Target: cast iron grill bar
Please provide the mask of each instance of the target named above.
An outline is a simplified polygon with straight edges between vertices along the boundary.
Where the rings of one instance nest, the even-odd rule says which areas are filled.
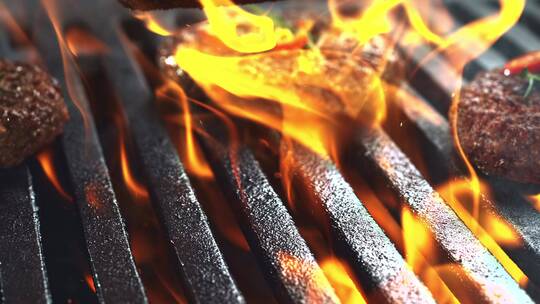
[[[524,246],[525,252],[521,257],[524,261],[528,261],[524,265],[527,271],[532,268],[540,271],[540,253],[539,249],[540,233],[537,228],[540,224],[540,218],[533,206],[524,200],[522,195],[507,185],[502,184],[500,181],[491,179],[490,183],[497,194],[497,200],[491,200],[485,196],[481,196],[481,204],[484,208],[488,208],[492,215],[497,217],[509,224],[517,234]],[[410,88],[403,88],[409,90],[414,97],[406,100],[397,101],[398,105],[410,121],[414,123],[426,138],[434,147],[438,155],[443,161],[443,163],[448,165],[446,169],[457,176],[463,176],[464,172],[458,166],[454,157],[454,150],[450,130],[450,126],[445,118],[437,112],[425,101]],[[424,113],[415,113],[411,108],[411,103],[422,103]],[[425,118],[426,116],[431,117],[438,117],[436,121],[430,120]],[[516,262],[520,263],[519,258]]]
[[[38,214],[38,208],[35,203],[35,195],[33,191],[31,177],[25,164],[16,168],[0,170],[0,282],[2,298],[0,298],[0,302],[11,303],[51,303],[51,299],[42,251]]]
[[[305,187],[313,196],[324,211],[330,223],[330,229],[338,247],[351,263],[355,274],[365,282],[371,284],[366,288],[373,288],[376,293],[375,297],[390,303],[412,302],[417,303],[435,303],[431,294],[406,264],[403,258],[357,197],[354,191],[331,161],[321,157],[299,144],[295,144],[292,150],[293,158],[291,162],[294,172],[299,175],[305,183]]]
[[[500,39],[495,46],[504,45],[504,47],[501,47],[497,50],[502,53],[508,58],[512,58],[525,52],[540,50],[540,41],[537,36],[527,28],[518,23],[514,26]],[[486,16],[491,13],[495,12],[494,8],[490,7],[487,2],[479,1],[460,1],[453,4],[451,8],[456,10],[456,18],[463,18],[467,16],[478,18],[482,16]],[[540,15],[536,15],[538,19]]]
[[[179,263],[181,272],[193,300],[198,303],[243,303],[244,299],[234,282],[211,230],[208,220],[197,198],[182,164],[172,143],[155,110],[152,93],[145,82],[144,77],[131,54],[122,43],[118,25],[115,20],[108,26],[96,21],[86,20],[99,38],[106,42],[111,51],[103,57],[106,72],[117,91],[143,168],[156,208],[165,228]]]
[[[0,296],[0,302],[15,303],[50,303],[51,301],[41,242],[40,225],[31,177],[27,165],[23,164],[14,168],[6,169],[0,169]],[[9,36],[5,30],[5,24],[0,23],[0,53],[4,59],[16,59],[15,52],[10,48]]]
[[[525,263],[525,269],[533,268],[540,272],[540,231],[536,228],[540,226],[540,217],[532,205],[527,202],[517,190],[496,179],[488,178],[498,198],[493,202],[483,195],[481,204],[495,207],[490,210],[495,213],[494,215],[506,221],[517,233],[524,245],[525,252],[521,257]],[[434,144],[437,151],[447,164],[451,164],[449,169],[454,173],[460,175],[458,167],[454,162],[453,156],[454,152],[450,130],[447,120],[431,108],[428,102],[422,100],[418,93],[414,93],[418,98],[414,100],[408,100],[402,103],[398,102],[409,119],[416,124],[429,141]],[[501,67],[507,60],[496,50],[490,50],[492,61],[482,60],[483,55],[474,63],[480,71]],[[426,105],[425,110],[431,112],[427,116],[433,117],[438,116],[442,118],[436,123],[426,120],[421,124],[421,115],[415,115],[409,111],[407,106],[408,102],[420,102]],[[520,36],[508,34],[502,43],[501,48],[512,41],[521,39]],[[443,89],[438,95],[445,99],[449,99],[453,92]],[[464,76],[468,78],[463,80],[464,85],[475,75],[471,73]],[[431,75],[436,78],[441,78],[444,73]],[[527,49],[517,53],[519,55],[532,49]],[[540,44],[539,39],[535,38],[537,42],[532,44]],[[522,28],[519,23],[515,28]],[[518,29],[518,33],[524,31]],[[518,258],[517,262],[522,263]]]
[[[273,189],[251,151],[243,146],[233,151],[227,141],[227,136],[217,130],[226,129],[217,122],[211,122],[204,128],[220,141],[200,136],[199,138],[205,151],[209,158],[212,168],[224,191],[230,198],[231,205],[238,218],[247,240],[276,295],[279,300],[288,303],[339,303],[338,299],[306,243],[300,234],[291,216],[280,198]]]
[[[70,115],[70,119],[66,125],[62,139],[63,149],[67,162],[68,169],[80,215],[96,288],[98,299],[101,303],[147,303],[146,295],[131,254],[128,238],[112,186],[92,117],[88,114],[90,110],[84,95],[80,77],[74,73],[68,75],[70,81],[74,81],[72,89],[78,92],[76,101],[87,116],[83,118],[68,91],[64,74],[62,58],[54,30],[43,10],[40,24],[35,27],[36,44],[50,73],[59,81]]]
[[[359,132],[356,140],[362,146],[364,151],[358,157],[363,157],[369,161],[374,169],[384,178],[386,183],[399,197],[430,229],[438,243],[452,261],[460,264],[478,285],[485,301],[493,303],[504,303],[514,301],[521,303],[530,303],[534,302],[528,296],[509,275],[499,263],[479,241],[422,176],[410,161],[381,128],[375,128]]]
[[[524,14],[523,19],[527,24],[532,25],[534,25],[530,27],[538,34],[540,34],[540,22],[539,18],[540,14],[540,4],[534,1],[527,1],[526,8]]]

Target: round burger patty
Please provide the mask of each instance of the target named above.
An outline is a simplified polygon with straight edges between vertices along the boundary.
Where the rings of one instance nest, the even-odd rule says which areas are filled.
[[[68,113],[60,90],[56,82],[45,72],[37,66],[23,63],[16,63],[0,60],[0,167],[8,167],[18,165],[27,157],[33,154],[45,145],[53,141],[56,136],[62,132],[64,125],[68,118]]]
[[[450,112],[451,119],[455,119],[457,114],[457,133],[461,144],[466,154],[476,167],[486,174],[504,177],[521,183],[540,183],[540,92],[534,90],[525,98],[525,93],[528,86],[528,82],[525,76],[519,75],[505,76],[501,69],[479,74],[468,86],[462,89],[459,103],[455,104]]]

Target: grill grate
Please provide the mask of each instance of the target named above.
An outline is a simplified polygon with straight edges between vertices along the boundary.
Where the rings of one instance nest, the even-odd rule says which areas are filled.
[[[83,23],[110,48],[102,58],[107,75],[118,94],[153,202],[175,254],[189,299],[198,303],[216,302],[241,303],[246,301],[230,272],[219,241],[214,237],[213,228],[198,199],[169,136],[154,106],[154,97],[123,32],[121,21],[128,18],[125,11],[109,0],[101,0],[74,7],[66,4],[59,15],[62,28]],[[353,159],[362,169],[370,168],[410,210],[426,223],[447,258],[462,267],[479,288],[476,292],[483,301],[493,303],[509,302],[530,303],[539,298],[536,274],[540,269],[540,216],[516,189],[496,180],[489,180],[497,191],[494,202],[483,197],[482,205],[516,230],[525,248],[510,255],[532,280],[526,294],[442,199],[384,129],[355,133]],[[62,139],[62,151],[65,156],[70,180],[79,210],[99,303],[147,303],[148,299],[133,258],[125,228],[92,117],[83,117],[69,98],[61,55],[53,29],[42,9],[33,7],[41,14],[33,26],[36,45],[52,75],[60,81],[71,117]],[[278,300],[294,303],[338,301],[308,244],[301,235],[293,217],[256,159],[256,154],[247,146],[238,146],[238,158],[232,162],[227,152],[231,146],[225,135],[217,132],[224,129],[218,122],[204,125],[205,130],[223,141],[215,142],[203,136],[198,138],[223,190],[228,196],[253,253]],[[332,244],[351,266],[354,274],[366,289],[369,299],[393,303],[410,302],[434,302],[433,296],[408,266],[396,247],[370,214],[336,166],[298,145],[294,145],[292,165],[305,183],[301,185],[310,194],[329,222]],[[25,166],[0,172],[0,294],[5,302],[52,302],[42,253],[38,214],[29,169]],[[447,113],[454,89],[440,71],[453,69],[443,59],[438,58],[420,69],[411,83],[403,86],[414,98],[394,104],[417,129],[436,152],[440,167],[459,178],[463,173],[455,163],[449,125],[442,113]],[[479,71],[499,66],[509,57],[540,48],[540,37],[522,25],[517,25],[491,49],[466,69],[466,80]],[[485,15],[494,8],[484,3],[451,1],[450,8],[462,22]],[[18,58],[22,55],[13,51],[8,33],[0,30],[0,53],[11,58]],[[82,88],[81,77],[71,72],[69,78],[78,90],[77,104],[90,113]],[[538,24],[539,5],[530,2],[523,20],[529,24]],[[425,47],[424,52],[402,53],[416,64],[431,50]],[[283,262],[285,256],[303,261],[293,269]],[[37,3],[26,0],[28,8]]]

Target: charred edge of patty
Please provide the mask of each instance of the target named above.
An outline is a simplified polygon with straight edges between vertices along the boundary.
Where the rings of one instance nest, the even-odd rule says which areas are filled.
[[[467,156],[483,174],[501,177],[521,183],[531,183],[540,184],[540,92],[535,91],[528,97],[524,96],[528,84],[527,79],[520,75],[505,76],[500,69],[479,74],[469,85],[463,88],[460,94],[459,103],[455,102],[451,108],[450,115],[451,120],[457,119],[457,129],[458,139]]]
[[[0,60],[0,167],[9,167],[17,165],[23,162],[25,158],[35,153],[44,146],[53,141],[55,137],[63,131],[63,127],[68,118],[68,113],[59,87],[56,81],[50,77],[47,73],[37,66],[24,63],[16,63]]]

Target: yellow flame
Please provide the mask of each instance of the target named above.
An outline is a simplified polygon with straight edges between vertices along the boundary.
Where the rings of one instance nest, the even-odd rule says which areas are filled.
[[[469,180],[464,179],[462,180],[452,181],[438,188],[437,190],[449,205],[456,213],[484,246],[488,249],[507,271],[513,279],[523,287],[528,283],[528,278],[524,273],[499,245],[498,242],[512,247],[520,246],[521,244],[517,234],[507,223],[496,217],[488,213],[482,214],[482,220],[485,224],[481,226],[478,219],[479,214],[472,214],[467,210],[466,205],[463,201],[462,196],[475,192],[471,190],[471,184]],[[479,190],[483,187],[479,184]]]
[[[169,36],[173,34],[173,32],[168,30],[165,26],[161,24],[155,16],[148,12],[136,12],[132,15],[136,18],[144,22],[147,28],[154,33],[159,35],[162,36]]]
[[[253,53],[262,52],[273,49],[277,44],[280,38],[284,36],[293,36],[289,30],[282,28],[276,28],[272,19],[267,16],[256,15],[248,12],[236,5],[230,0],[199,0],[208,19],[210,32],[219,38],[228,47],[233,50],[243,53]]]
[[[430,232],[424,223],[412,214],[408,207],[402,207],[402,221],[403,237],[406,261],[413,270],[423,281],[432,293],[437,302],[444,303],[460,303],[454,294],[442,279],[438,270],[439,265],[433,266],[429,263],[437,259],[434,240]]]
[[[340,260],[333,257],[322,260],[320,267],[334,289],[342,304],[362,304],[367,302],[363,295],[359,291],[354,282],[349,275],[345,267]]]
[[[177,103],[179,104],[182,110],[181,117],[184,127],[185,144],[182,148],[184,151],[183,155],[187,156],[186,169],[190,172],[202,178],[208,178],[213,176],[212,172],[199,150],[194,137],[194,131],[192,114],[189,105],[188,99],[182,87],[175,82],[169,79],[165,79],[165,83],[156,90],[156,95],[161,98],[173,99]]]
[[[333,26],[343,32],[347,32],[355,35],[361,45],[366,43],[375,36],[390,32],[392,29],[390,20],[388,14],[393,9],[403,2],[402,0],[379,0],[373,1],[369,7],[365,10],[359,18],[350,18],[341,16],[339,12],[339,1],[333,0],[329,0],[329,8],[332,18]]]

